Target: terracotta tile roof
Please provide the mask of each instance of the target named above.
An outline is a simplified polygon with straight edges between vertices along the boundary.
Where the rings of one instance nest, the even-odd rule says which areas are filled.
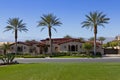
[[[58,44],[59,45],[64,43],[73,42],[79,42],[83,43],[85,41],[80,41],[80,39],[72,38],[54,38],[52,39],[53,43],[54,44]],[[49,41],[49,38],[48,38],[44,40],[41,40],[41,42],[46,43],[46,41]]]
[[[37,45],[38,47],[43,46],[47,45],[45,44],[41,42],[40,41]]]
[[[31,45],[24,42],[17,42],[17,44],[23,44],[29,46]],[[16,44],[14,43],[12,44],[10,45],[12,45]]]
[[[17,44],[23,44],[28,46],[32,46],[34,44],[39,44],[39,42],[33,41],[30,41],[26,42],[17,42]],[[16,44],[14,43],[12,44],[10,45],[12,45]]]

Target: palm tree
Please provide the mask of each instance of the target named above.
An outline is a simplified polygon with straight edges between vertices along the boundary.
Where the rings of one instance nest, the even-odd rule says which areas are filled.
[[[26,24],[22,22],[24,21],[22,20],[21,20],[18,18],[9,18],[7,24],[9,25],[5,27],[7,29],[4,31],[8,31],[12,30],[14,32],[15,38],[16,48],[15,52],[17,55],[17,41],[18,35],[18,31],[22,32],[23,30],[25,32],[29,30],[26,28]]]
[[[56,32],[56,29],[52,26],[60,26],[62,24],[59,20],[59,18],[58,18],[52,14],[44,14],[41,18],[41,19],[38,23],[38,28],[40,26],[44,26],[41,30],[42,32],[43,28],[44,30],[46,26],[48,29],[49,40],[50,46],[50,52],[52,56],[52,38],[51,40],[52,34],[51,29],[54,29]]]
[[[7,64],[12,63],[15,57],[14,54],[10,53],[10,44],[8,43],[4,43],[4,44],[0,46],[0,50],[1,48],[3,50],[3,54],[1,60],[5,63],[3,64]]]
[[[86,17],[86,21],[84,21],[80,24],[82,24],[82,28],[86,27],[87,29],[92,28],[90,29],[94,29],[94,55],[96,55],[96,44],[97,30],[98,25],[99,26],[103,26],[104,28],[104,24],[107,24],[110,19],[111,18],[106,18],[106,15],[102,13],[104,12],[99,12],[95,11],[96,12],[90,12],[89,15],[85,15]]]
[[[105,37],[99,37],[98,40],[102,42],[100,43],[103,44],[103,42],[105,39]]]
[[[4,44],[0,46],[0,49],[4,50],[3,51],[4,56],[6,54],[7,54],[10,49],[10,44],[8,43],[4,43]]]

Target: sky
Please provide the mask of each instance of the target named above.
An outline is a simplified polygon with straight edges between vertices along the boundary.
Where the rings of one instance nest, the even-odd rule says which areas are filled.
[[[41,27],[37,27],[38,23],[41,19],[41,15],[51,13],[57,16],[63,24],[60,26],[56,26],[54,27],[58,30],[57,31],[56,33],[53,29],[52,32],[52,38],[61,38],[65,36],[65,35],[69,35],[76,38],[82,37],[85,38],[89,38],[94,36],[93,31],[89,30],[85,28],[81,28],[81,22],[82,22],[87,19],[86,18],[85,15],[88,14],[89,14],[89,12],[97,11],[102,12],[107,15],[110,19],[109,24],[105,24],[105,27],[98,26],[98,32],[97,36],[110,37],[114,37],[120,34],[120,8],[120,0],[0,0],[0,41],[14,41],[14,33],[13,35],[12,31],[6,32],[4,32],[6,26],[8,25],[6,21],[10,18],[20,17],[18,18],[23,19],[23,22],[26,23],[27,29],[30,30],[26,33],[24,32],[20,33],[19,31],[18,36],[18,41],[33,40],[38,40],[38,41],[42,39],[48,38],[48,32],[47,28],[45,29],[41,32]]]

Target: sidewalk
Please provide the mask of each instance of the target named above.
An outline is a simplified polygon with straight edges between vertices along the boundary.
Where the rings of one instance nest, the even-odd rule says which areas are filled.
[[[120,54],[105,54],[107,55],[103,55],[103,58],[120,58]]]

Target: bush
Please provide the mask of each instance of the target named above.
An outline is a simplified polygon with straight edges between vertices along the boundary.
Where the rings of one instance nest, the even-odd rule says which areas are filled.
[[[23,58],[45,58],[45,55],[23,55]]]
[[[65,56],[70,56],[72,54],[69,52],[56,52],[58,53],[53,53],[53,55],[49,57],[54,57]]]
[[[15,57],[15,55],[11,53],[6,53],[8,54],[4,54],[1,58],[1,59],[5,64],[9,64],[14,62],[13,61]]]

